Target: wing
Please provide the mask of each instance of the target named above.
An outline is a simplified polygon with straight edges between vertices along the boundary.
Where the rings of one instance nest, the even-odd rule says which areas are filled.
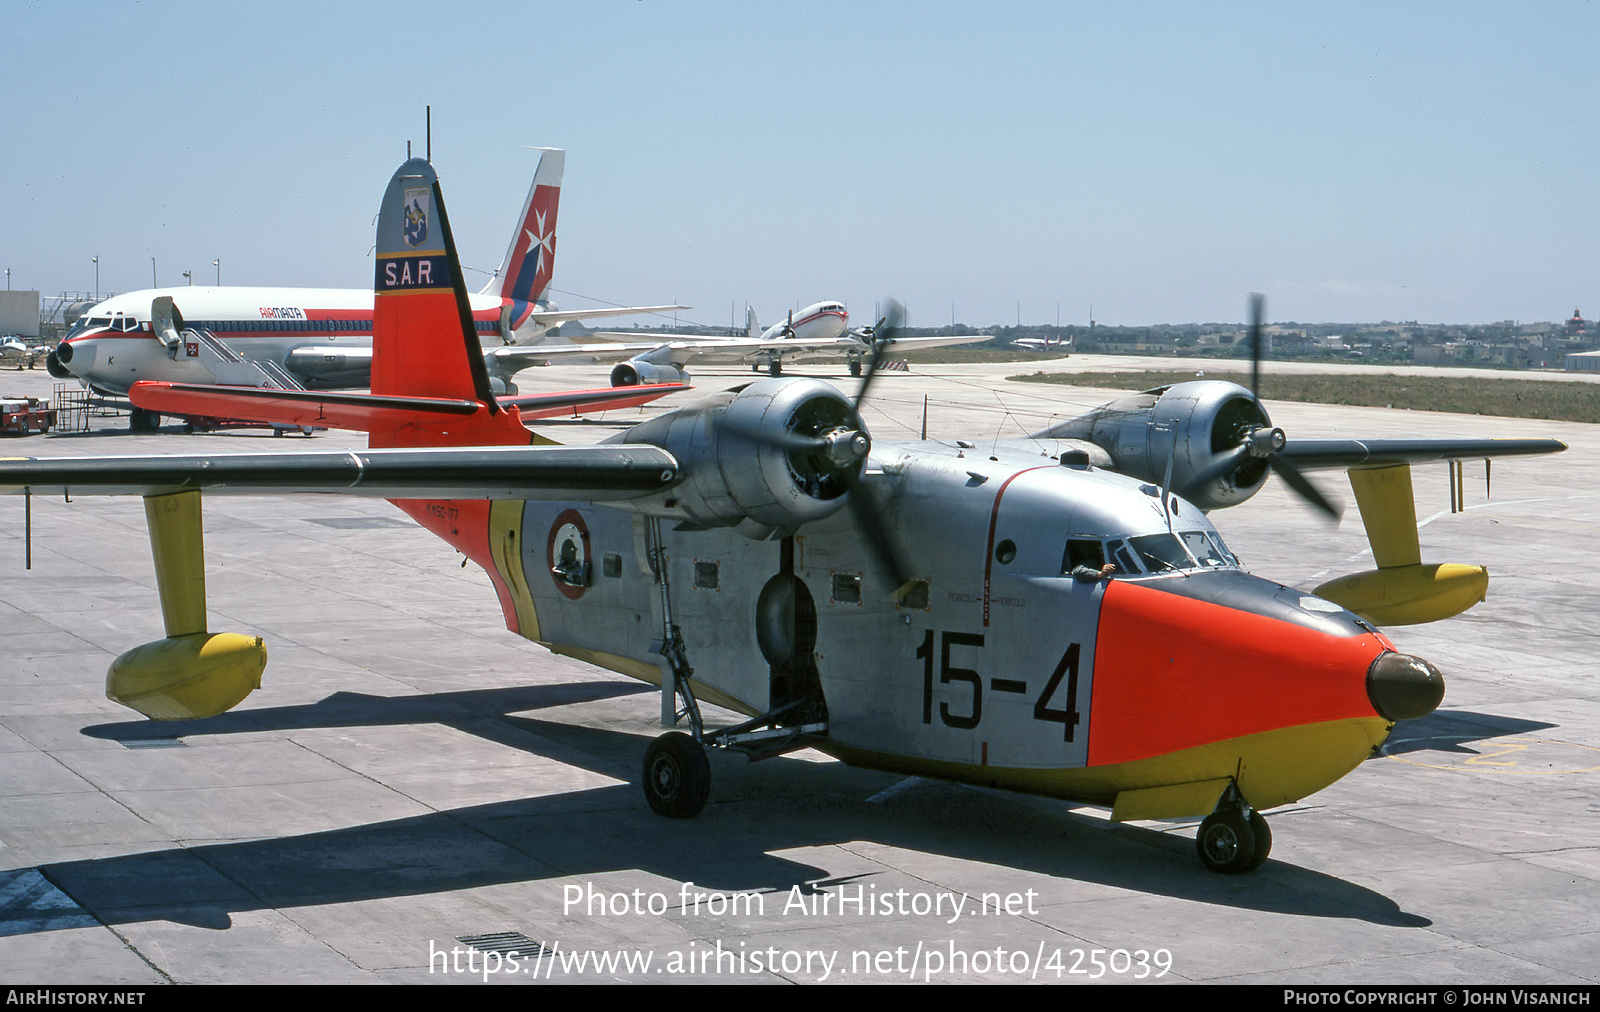
[[[701,357],[708,361],[744,361],[799,354],[866,354],[871,350],[857,339],[843,335],[831,338],[777,338],[764,340],[744,337],[720,338],[672,335],[659,338],[655,347],[669,346],[682,362]],[[592,336],[619,339],[645,338],[651,336],[643,333],[597,332]]]
[[[606,343],[502,346],[485,353],[485,358],[493,372],[499,375],[510,375],[523,369],[548,362],[559,362],[575,360],[620,360],[653,351],[669,342],[658,340],[653,343]]]
[[[1291,438],[1279,453],[1304,470],[1375,467],[1446,460],[1483,459],[1539,455],[1567,450],[1567,443],[1552,439],[1480,439],[1458,438],[1373,439],[1333,438]]]
[[[542,311],[536,309],[531,315],[531,319],[540,325],[552,327],[564,322],[607,317],[670,312],[692,308],[679,305],[666,305],[662,306],[620,307],[615,308],[561,311],[555,310]]]
[[[650,445],[621,444],[589,447],[559,446],[492,446],[293,453],[116,457],[36,458],[0,460],[0,494],[142,495],[155,496],[195,490],[224,495],[316,493],[392,499],[515,499],[617,501],[670,488],[680,480],[679,464],[669,452]]]
[[[942,347],[977,343],[992,340],[991,336],[981,334],[944,337],[928,337],[894,338],[888,342],[888,350],[894,352],[907,352]]]

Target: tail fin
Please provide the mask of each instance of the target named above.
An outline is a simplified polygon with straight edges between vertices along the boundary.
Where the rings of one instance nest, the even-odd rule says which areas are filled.
[[[511,302],[512,319],[520,322],[537,302],[543,301],[553,273],[558,205],[564,168],[565,150],[542,147],[543,153],[505,257],[495,278],[485,290]]]
[[[747,323],[745,336],[749,338],[759,338],[761,331],[753,306],[747,305]]]
[[[528,443],[531,435],[514,412],[503,412],[492,394],[438,180],[428,161],[413,158],[399,168],[388,185],[378,219],[371,385],[372,394],[455,399],[478,403],[480,409],[453,422],[372,433],[373,446]]]

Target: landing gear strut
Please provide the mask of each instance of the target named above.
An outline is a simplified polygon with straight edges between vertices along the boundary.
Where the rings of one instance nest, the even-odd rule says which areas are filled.
[[[1265,818],[1245,803],[1235,787],[1230,787],[1215,811],[1202,822],[1196,840],[1197,852],[1203,864],[1211,871],[1224,874],[1235,874],[1253,871],[1264,863],[1270,851],[1272,841],[1270,829]]]
[[[641,781],[648,804],[657,815],[685,819],[697,816],[708,800],[710,785],[709,747],[741,752],[748,761],[760,761],[804,748],[827,735],[826,705],[817,685],[813,694],[802,677],[798,689],[785,680],[784,700],[774,699],[770,711],[736,725],[706,733],[691,681],[693,671],[679,627],[673,623],[666,554],[662,545],[659,519],[648,520],[646,537],[649,562],[660,587],[664,635],[652,644],[650,650],[663,658],[662,723],[670,727],[686,721],[690,733],[672,730],[655,739],[645,753]],[[793,573],[793,538],[785,538],[782,557],[785,570]],[[802,642],[807,656],[814,647],[815,608],[809,612],[810,639]],[[809,607],[809,595],[801,594]]]

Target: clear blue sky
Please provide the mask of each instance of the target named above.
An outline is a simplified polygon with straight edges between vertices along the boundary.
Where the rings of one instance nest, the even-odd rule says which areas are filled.
[[[1481,322],[1600,314],[1597,228],[1600,4],[724,3],[600,0],[582,3],[10,3],[3,41],[4,212],[0,254],[16,288],[92,289],[97,254],[102,291],[150,287],[152,256],[162,284],[209,279],[220,256],[224,284],[366,287],[376,203],[409,138],[422,151],[425,105],[433,106],[433,153],[465,262],[492,269],[503,252],[537,157],[522,144],[568,148],[555,285],[561,306],[684,301],[696,320],[719,324],[749,301],[768,322],[799,303],[841,297],[863,323],[885,293],[906,301],[917,324],[1014,322],[1097,319],[1111,324],[1242,320],[1249,290],[1265,291],[1273,320]]]

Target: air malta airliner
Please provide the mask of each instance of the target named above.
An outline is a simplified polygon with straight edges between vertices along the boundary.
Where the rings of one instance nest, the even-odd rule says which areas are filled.
[[[122,396],[139,380],[316,388],[362,387],[369,384],[374,306],[372,290],[221,287],[181,287],[130,292],[100,302],[76,323],[46,363],[57,378],[76,377],[98,392]],[[502,265],[488,286],[469,297],[471,315],[484,350],[539,343],[548,330],[566,321],[683,309],[677,305],[560,311],[546,300],[555,255],[557,214],[565,151],[544,148],[541,159]],[[486,357],[495,393],[516,393],[510,375],[533,360],[524,356]],[[408,241],[425,244],[434,219],[421,192]],[[260,367],[246,380],[228,367],[243,361]],[[136,410],[133,428],[151,428],[152,420]],[[156,306],[170,299],[170,326]],[[410,269],[380,260],[377,271]],[[427,279],[395,279],[395,283],[416,284]]]

